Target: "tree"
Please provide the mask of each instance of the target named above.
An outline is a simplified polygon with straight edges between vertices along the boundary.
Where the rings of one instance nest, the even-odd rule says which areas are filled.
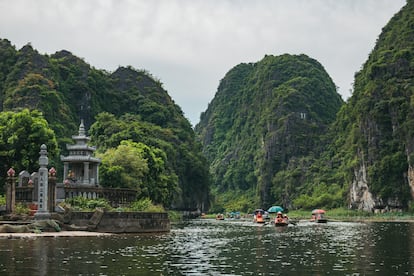
[[[42,113],[36,110],[31,111],[25,109],[19,112],[0,112],[0,162],[2,166],[0,169],[0,179],[5,176],[9,167],[13,167],[17,172],[22,170],[33,171],[38,170],[38,162],[40,147],[43,143],[47,146],[48,154],[51,160],[57,156],[58,150],[56,138],[53,130],[49,128],[47,121],[43,117]]]
[[[91,127],[89,132],[93,143],[100,150],[105,151],[110,148],[115,148],[127,140],[136,144],[142,150],[143,158],[147,160],[148,173],[144,175],[145,179],[140,187],[143,194],[148,196],[155,203],[161,203],[165,206],[180,209],[206,209],[209,201],[209,181],[208,165],[206,160],[202,155],[199,143],[193,142],[193,133],[181,128],[166,128],[143,121],[140,115],[125,114],[119,118],[104,111],[96,117],[96,121]],[[109,176],[112,182],[116,180],[115,174],[120,174],[120,168],[113,167]]]
[[[101,182],[103,186],[126,188],[134,189],[138,191],[138,198],[149,198],[155,203],[169,206],[178,192],[178,176],[166,166],[166,154],[160,149],[148,146],[142,143],[133,142],[129,140],[123,140],[117,148],[110,148],[101,156],[102,160],[101,173],[102,178]]]
[[[103,154],[99,156],[102,160],[101,173],[101,185],[108,187],[113,187],[128,188],[137,190],[139,194],[146,193],[143,188],[142,184],[144,176],[148,171],[148,166],[147,161],[143,156],[142,152],[139,147],[135,143],[128,141],[122,141],[118,147],[109,149]]]

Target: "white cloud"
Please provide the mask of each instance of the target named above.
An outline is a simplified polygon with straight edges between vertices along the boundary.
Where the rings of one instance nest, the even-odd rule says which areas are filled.
[[[303,53],[320,61],[333,79],[345,99],[349,96],[354,74],[366,59],[383,27],[396,12],[405,4],[405,0],[350,0],[346,1],[328,0],[269,0],[253,1],[231,0],[156,0],[152,1],[138,0],[0,0],[0,37],[8,39],[19,48],[29,42],[42,53],[51,53],[65,49],[84,59],[94,67],[113,71],[120,65],[146,69],[161,80],[169,93],[193,124],[197,123],[199,114],[206,109],[208,102],[212,100],[220,79],[233,67],[242,62],[256,62],[266,54]]]

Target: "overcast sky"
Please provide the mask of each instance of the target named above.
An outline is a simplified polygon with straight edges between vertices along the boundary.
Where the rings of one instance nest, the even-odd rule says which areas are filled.
[[[232,67],[243,62],[257,62],[267,54],[278,55],[286,53],[293,54],[305,54],[319,61],[331,76],[344,100],[350,96],[354,74],[366,60],[382,29],[392,16],[405,5],[405,0],[201,0],[28,0],[0,0],[0,38],[6,38],[19,49],[29,42],[42,54],[51,54],[64,49],[83,59],[94,67],[112,72],[118,67],[130,65],[138,69],[145,69],[161,81],[169,94],[180,107],[193,125],[198,124],[200,112],[204,112],[216,93],[219,82]]]

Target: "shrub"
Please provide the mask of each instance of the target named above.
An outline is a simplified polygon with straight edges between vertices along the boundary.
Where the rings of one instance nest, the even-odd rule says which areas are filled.
[[[6,197],[4,195],[0,195],[0,206],[2,206],[6,205]]]
[[[74,209],[82,211],[87,211],[94,210],[97,208],[111,209],[111,207],[107,199],[101,198],[91,199],[85,198],[81,196],[77,196],[79,197],[76,197],[65,200],[65,202],[70,204]]]
[[[154,212],[165,212],[164,208],[160,205],[154,205],[150,198],[145,198],[140,200],[139,200],[132,203],[130,207],[131,211]]]
[[[20,203],[19,203],[15,205],[15,209],[14,213],[18,215],[26,215],[30,214],[30,210],[27,206]]]

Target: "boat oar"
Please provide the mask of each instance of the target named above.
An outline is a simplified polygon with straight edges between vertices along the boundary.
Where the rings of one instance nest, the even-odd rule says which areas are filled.
[[[289,223],[296,226],[297,224],[298,223],[290,220],[289,219]]]

